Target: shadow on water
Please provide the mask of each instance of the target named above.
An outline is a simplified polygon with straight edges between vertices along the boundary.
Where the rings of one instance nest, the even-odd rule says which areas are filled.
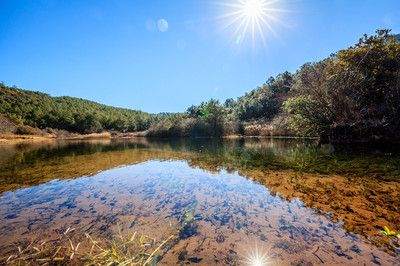
[[[133,140],[106,140],[49,142],[30,145],[0,145],[0,182],[2,194],[0,198],[0,243],[2,256],[12,254],[16,247],[34,241],[55,240],[61,232],[73,227],[77,240],[84,232],[100,239],[109,239],[118,231],[125,235],[138,231],[154,239],[166,238],[174,231],[176,239],[163,247],[162,257],[158,258],[160,264],[194,263],[199,264],[241,264],[253,259],[255,249],[261,249],[272,262],[284,264],[337,263],[348,264],[373,263],[394,264],[397,251],[395,244],[380,232],[384,226],[399,232],[400,210],[400,157],[395,148],[381,150],[368,147],[347,147],[317,146],[313,141],[258,139],[219,141],[215,140],[178,140],[174,141],[137,139]]]

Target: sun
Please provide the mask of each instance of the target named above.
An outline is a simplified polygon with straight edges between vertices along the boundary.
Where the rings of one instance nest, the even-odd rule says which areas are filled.
[[[244,2],[242,8],[243,15],[247,17],[247,19],[253,20],[258,19],[259,19],[260,16],[262,16],[265,3],[265,1],[261,0],[248,0]]]
[[[273,26],[278,22],[280,22],[279,18],[279,14],[287,11],[277,7],[280,1],[276,0],[235,0],[237,1],[224,2],[220,4],[224,9],[223,15],[219,16],[219,19],[223,20],[223,29],[231,29],[233,32],[236,44],[241,44],[247,40],[251,40],[254,45],[260,38],[264,45],[265,44],[268,32],[276,36]]]

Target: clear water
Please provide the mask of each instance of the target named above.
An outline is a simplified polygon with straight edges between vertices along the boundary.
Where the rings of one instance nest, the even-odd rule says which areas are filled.
[[[399,263],[399,255],[395,245],[380,232],[385,225],[394,230],[399,230],[399,159],[394,151],[358,148],[350,150],[346,148],[319,147],[312,143],[289,140],[259,140],[214,142],[209,140],[185,141],[163,141],[132,140],[126,141],[51,142],[26,145],[0,145],[1,158],[0,233],[0,256],[3,262],[21,248],[46,242],[56,246],[66,231],[74,241],[82,241],[86,233],[97,239],[106,242],[119,236],[128,236],[136,232],[158,240],[174,235],[174,240],[160,248],[156,262],[161,265],[193,264],[206,265],[255,265],[259,262],[281,265],[341,264],[352,265],[395,265]],[[75,257],[83,256],[89,252],[90,245],[83,245]]]

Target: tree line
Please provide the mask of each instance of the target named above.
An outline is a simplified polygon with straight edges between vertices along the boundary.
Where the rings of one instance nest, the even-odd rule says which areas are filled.
[[[259,134],[253,131],[246,132],[246,124],[265,124],[269,125],[270,134],[281,133],[302,136],[319,136],[323,141],[344,142],[368,141],[375,140],[400,141],[400,35],[392,35],[389,30],[379,30],[372,36],[364,35],[355,45],[331,55],[326,59],[316,62],[303,64],[295,73],[285,72],[269,79],[262,85],[237,99],[229,99],[222,103],[212,100],[188,108],[185,115],[166,119],[153,124],[150,130],[150,135],[169,136],[216,136],[234,134]]]
[[[0,113],[6,114],[23,123],[40,128],[50,127],[85,133],[107,130],[128,131],[146,130],[148,136],[167,137],[218,137],[226,135],[258,135],[264,128],[268,134],[278,134],[304,136],[319,136],[323,141],[344,142],[379,140],[400,141],[400,35],[394,35],[388,30],[378,30],[373,36],[364,35],[355,45],[338,52],[321,61],[303,64],[295,73],[285,72],[270,78],[259,87],[236,99],[228,99],[223,103],[213,99],[198,105],[192,105],[183,113],[169,113],[154,115],[138,111],[111,107],[85,100],[68,97],[54,97],[41,93],[21,90],[0,84]]]

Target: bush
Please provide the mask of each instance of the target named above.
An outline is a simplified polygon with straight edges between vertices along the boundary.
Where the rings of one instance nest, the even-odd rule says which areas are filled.
[[[41,130],[39,130],[35,128],[28,126],[18,126],[15,130],[15,132],[14,133],[18,135],[37,135],[42,133]]]

